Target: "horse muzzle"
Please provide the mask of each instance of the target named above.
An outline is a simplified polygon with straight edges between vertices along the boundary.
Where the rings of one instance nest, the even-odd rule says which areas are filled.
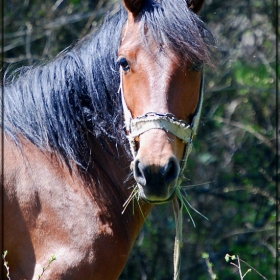
[[[176,184],[180,173],[180,166],[178,160],[174,157],[170,157],[165,165],[160,166],[145,164],[144,161],[137,157],[136,158],[133,167],[134,178],[135,178],[137,185],[139,198],[147,201],[151,203],[163,203],[169,201],[174,197]]]

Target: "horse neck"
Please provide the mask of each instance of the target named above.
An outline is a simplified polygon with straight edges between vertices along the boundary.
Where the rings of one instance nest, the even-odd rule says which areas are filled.
[[[104,142],[101,146],[99,139],[94,139],[92,143],[92,151],[95,151],[92,156],[93,163],[90,172],[92,180],[90,191],[92,196],[97,201],[100,208],[112,224],[112,228],[116,233],[121,232],[121,235],[125,236],[126,245],[130,251],[136,238],[144,223],[147,216],[152,208],[152,204],[146,203],[142,201],[136,201],[136,197],[129,203],[127,207],[123,207],[133,191],[134,180],[130,173],[130,160],[122,146],[118,146],[112,141],[108,141],[104,147]]]

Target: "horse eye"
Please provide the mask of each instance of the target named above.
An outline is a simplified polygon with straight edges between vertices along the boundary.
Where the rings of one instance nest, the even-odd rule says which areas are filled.
[[[118,61],[118,63],[123,70],[124,71],[126,72],[130,70],[130,67],[127,61],[124,57],[121,57]]]

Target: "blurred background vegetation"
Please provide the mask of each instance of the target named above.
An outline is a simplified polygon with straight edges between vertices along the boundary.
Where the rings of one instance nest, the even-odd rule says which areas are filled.
[[[240,279],[237,269],[225,261],[225,254],[236,254],[256,269],[268,279],[275,279],[277,250],[276,241],[276,190],[276,160],[280,159],[276,156],[276,78],[276,48],[276,37],[275,2],[271,0],[238,1],[222,0],[206,0],[201,16],[216,37],[219,55],[215,62],[217,65],[216,69],[206,69],[206,80],[205,99],[199,132],[186,171],[184,184],[189,202],[200,212],[208,217],[209,221],[190,210],[197,227],[194,227],[187,213],[184,214],[184,245],[182,251],[181,279],[203,280],[214,279],[214,272],[220,280]],[[31,65],[54,58],[56,54],[77,41],[99,25],[105,12],[117,10],[121,1],[111,0],[6,0],[5,5],[5,30],[4,47],[5,67],[11,71],[23,65]],[[137,279],[170,280],[173,276],[173,247],[175,232],[171,203],[154,208],[138,238],[126,267],[119,280]],[[254,272],[250,272],[245,279],[262,279]],[[244,264],[243,273],[248,269]]]

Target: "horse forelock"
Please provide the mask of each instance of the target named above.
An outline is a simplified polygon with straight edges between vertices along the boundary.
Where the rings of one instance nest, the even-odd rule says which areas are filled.
[[[147,47],[156,44],[160,50],[164,50],[163,46],[168,48],[171,52],[177,56],[182,64],[190,62],[200,67],[204,64],[213,66],[211,59],[211,57],[216,47],[214,38],[210,31],[206,27],[203,21],[194,12],[190,10],[185,0],[171,1],[173,0],[147,0],[143,8],[143,12],[139,16],[142,23],[142,37]],[[149,36],[146,35],[148,29]]]

